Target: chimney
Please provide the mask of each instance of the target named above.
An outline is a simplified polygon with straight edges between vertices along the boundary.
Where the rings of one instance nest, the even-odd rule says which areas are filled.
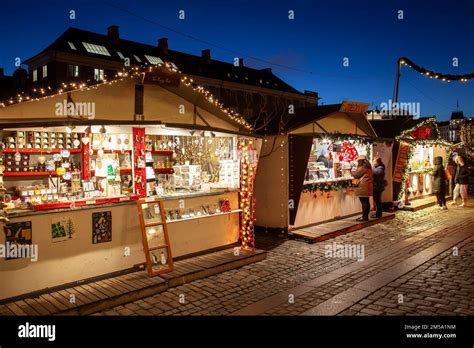
[[[266,68],[259,70],[262,71],[264,73],[272,74],[272,68]]]
[[[120,39],[119,32],[119,27],[116,25],[112,25],[107,28],[107,34],[108,36],[111,40],[113,44],[118,44]]]
[[[239,60],[239,66],[240,68],[244,67],[244,62],[243,58],[239,58],[238,62]]]
[[[168,54],[168,38],[163,37],[163,38],[158,39],[158,47],[161,51],[164,54]]]
[[[207,64],[211,63],[211,50],[209,49],[205,49],[203,50],[202,51],[202,57]]]

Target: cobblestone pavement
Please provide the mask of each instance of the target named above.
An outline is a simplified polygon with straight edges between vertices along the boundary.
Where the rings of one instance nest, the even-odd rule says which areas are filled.
[[[276,301],[262,311],[249,312],[252,314],[277,315],[296,315],[301,314],[345,291],[351,291],[354,285],[375,276],[412,256],[419,255],[431,247],[436,247],[442,242],[453,240],[459,232],[465,233],[471,229],[474,222],[474,208],[452,208],[444,212],[432,207],[415,212],[398,212],[395,219],[323,242],[312,244],[285,239],[275,235],[262,233],[257,235],[257,247],[269,250],[266,260],[183,285],[149,297],[103,311],[95,315],[228,315],[266,299],[277,297],[286,291],[290,293],[295,288],[338,272],[343,267],[358,264],[354,258],[325,257],[325,246],[331,244],[364,246],[365,258],[373,258],[373,262],[308,290],[289,301]],[[426,314],[440,315],[445,314],[473,315],[473,241],[465,241],[457,245],[458,256],[453,256],[453,250],[441,250],[426,262],[412,269],[397,279],[381,286],[374,292],[337,313],[343,315]],[[399,295],[403,295],[403,302],[399,303]]]

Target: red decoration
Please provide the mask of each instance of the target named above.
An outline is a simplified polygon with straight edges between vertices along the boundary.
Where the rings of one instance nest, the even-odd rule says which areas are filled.
[[[91,176],[90,165],[90,140],[86,143],[85,144],[83,140],[82,149],[82,165],[83,179],[85,180],[89,180]],[[82,139],[86,138],[89,139],[90,135],[89,133],[83,133],[82,135]]]
[[[358,154],[357,150],[354,145],[349,142],[344,142],[339,153],[339,161],[350,162],[354,161],[358,158]]]
[[[221,212],[226,213],[230,212],[232,211],[231,207],[230,202],[228,199],[224,199],[226,200],[221,201]]]
[[[419,140],[423,140],[430,139],[431,131],[432,130],[428,127],[420,127],[411,133],[411,135],[414,139]]]
[[[146,169],[145,148],[146,144],[145,139],[145,128],[132,128],[133,142],[134,169],[134,179],[135,194],[142,198],[147,196],[146,187]]]

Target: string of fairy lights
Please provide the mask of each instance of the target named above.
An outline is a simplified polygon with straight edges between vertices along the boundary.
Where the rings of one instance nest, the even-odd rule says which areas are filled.
[[[254,196],[254,181],[256,172],[255,167],[256,162],[254,156],[255,156],[254,143],[252,139],[242,139],[239,143],[238,149],[241,153],[241,174],[240,179],[241,183],[240,200],[240,208],[242,209],[240,234],[241,246],[244,249],[248,249],[253,250],[255,246],[254,236],[255,210],[256,200]]]
[[[401,66],[407,66],[411,68],[421,74],[427,77],[436,79],[447,82],[456,81],[466,82],[474,78],[474,73],[464,74],[459,75],[438,73],[422,67],[416,64],[410,59],[405,57],[400,57],[397,63]]]
[[[140,77],[147,73],[152,73],[159,69],[166,69],[172,73],[178,74],[182,83],[186,86],[191,88],[196,92],[201,94],[207,101],[220,109],[231,120],[237,123],[250,132],[253,128],[244,118],[236,112],[224,106],[210,91],[194,82],[192,78],[189,78],[179,71],[175,64],[167,62],[154,65],[149,65],[135,66],[123,69],[115,75],[113,79],[109,80],[105,79],[100,82],[93,81],[93,83],[77,82],[62,83],[60,88],[55,91],[49,86],[38,88],[34,88],[28,92],[22,92],[11,98],[6,101],[0,103],[0,107],[4,107],[15,104],[49,98],[66,93],[71,91],[96,89],[101,86],[106,85],[110,85],[122,81],[126,78],[133,78]]]

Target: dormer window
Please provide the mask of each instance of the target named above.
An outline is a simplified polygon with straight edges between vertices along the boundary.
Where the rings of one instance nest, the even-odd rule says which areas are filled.
[[[149,63],[154,65],[163,64],[163,61],[158,57],[147,55],[145,55],[145,57],[148,61]]]
[[[122,59],[125,59],[124,55],[120,52],[118,50],[117,52],[118,56]]]
[[[34,69],[32,74],[32,78],[33,82],[36,82],[38,79],[38,73],[37,69]]]
[[[68,41],[68,43],[69,47],[73,50],[77,50],[77,49],[74,44],[73,42]]]
[[[134,55],[134,59],[135,58],[137,62],[141,63],[142,62],[140,58],[136,55]]]
[[[97,54],[106,56],[110,56],[110,54],[105,46],[82,42],[83,45],[87,52]]]

